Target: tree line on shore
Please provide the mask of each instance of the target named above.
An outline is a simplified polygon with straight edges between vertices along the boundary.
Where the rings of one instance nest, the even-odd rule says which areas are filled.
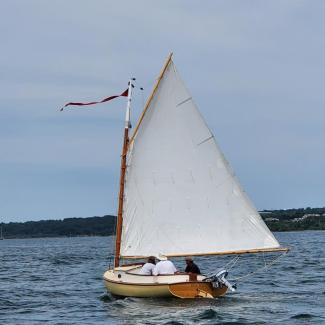
[[[264,210],[260,212],[261,216],[268,226],[272,231],[289,231],[312,230],[325,230],[325,208],[312,208],[308,207],[306,208],[295,209],[279,210]]]
[[[1,223],[2,233],[4,238],[26,238],[49,237],[87,236],[109,236],[115,234],[116,216],[110,215],[106,215],[101,217],[75,218],[67,218],[60,220],[48,220],[20,222]],[[279,210],[264,210],[260,212],[263,219],[272,231],[318,230],[325,230],[325,208],[311,208]]]
[[[26,238],[49,237],[58,237],[81,236],[108,236],[114,234],[115,232],[116,217],[111,215],[106,215],[102,217],[76,218],[67,218],[60,220],[43,220],[39,221],[17,222],[3,223],[1,224],[3,236],[5,238]]]

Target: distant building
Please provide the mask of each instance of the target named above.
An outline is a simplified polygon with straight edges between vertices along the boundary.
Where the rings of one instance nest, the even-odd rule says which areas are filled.
[[[320,214],[306,214],[301,217],[299,218],[295,218],[291,221],[296,222],[300,222],[305,220],[311,217],[320,217]],[[325,215],[324,213],[323,216]]]
[[[264,219],[266,220],[264,221],[279,221],[279,219],[278,218],[269,217]]]

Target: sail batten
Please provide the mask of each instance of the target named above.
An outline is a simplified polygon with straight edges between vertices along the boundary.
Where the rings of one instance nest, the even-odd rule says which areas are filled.
[[[157,255],[161,253],[167,256],[202,255],[217,255],[232,252],[245,252],[279,250],[280,245],[267,227],[243,190],[217,144],[215,139],[198,110],[190,94],[181,80],[170,57],[145,109],[129,147],[126,170],[121,255],[125,257]]]

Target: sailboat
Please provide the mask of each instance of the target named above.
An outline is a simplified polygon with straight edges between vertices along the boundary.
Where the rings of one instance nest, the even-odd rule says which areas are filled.
[[[148,297],[213,298],[225,295],[228,290],[234,291],[235,287],[226,280],[227,270],[222,270],[213,276],[196,275],[184,273],[165,275],[139,275],[140,263],[121,264],[121,259],[144,259],[150,256],[164,255],[168,258],[187,256],[223,255],[274,252],[285,252],[289,249],[282,247],[265,224],[254,206],[247,196],[218,146],[215,139],[196,106],[191,95],[181,79],[170,54],[161,71],[132,135],[129,137],[130,123],[130,110],[132,98],[132,79],[129,83],[121,164],[118,212],[116,232],[114,267],[106,271],[103,276],[106,288],[113,295],[128,297]]]

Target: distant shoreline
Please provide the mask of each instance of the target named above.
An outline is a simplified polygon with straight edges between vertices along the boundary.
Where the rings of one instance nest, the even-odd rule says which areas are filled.
[[[29,237],[6,237],[2,239],[7,240],[13,240],[20,239],[18,240],[33,239],[58,239],[67,238],[65,239],[74,238],[82,238],[101,237],[110,237],[114,236],[113,234],[111,235],[82,235],[64,236],[53,236]]]
[[[42,239],[50,239],[77,238],[82,238],[101,237],[114,237],[115,235],[113,234],[111,235],[78,235],[67,237],[69,236],[53,236],[31,237],[13,237],[3,238],[6,240],[23,240]],[[325,230],[325,229],[306,229],[304,230],[290,230],[278,231],[274,231],[275,233],[290,232],[316,232],[314,231],[320,232]]]
[[[274,210],[266,210],[260,211],[260,214],[267,225],[271,231],[279,231],[283,232],[288,231],[320,230],[325,230],[325,208],[302,208],[300,209]]]
[[[75,218],[67,218],[60,220],[46,220],[36,221],[0,223],[4,239],[18,239],[41,238],[58,238],[81,237],[106,236],[111,236],[115,234],[116,216],[110,215],[106,215],[101,217]],[[278,232],[317,230],[325,230],[325,208],[303,208],[299,209],[275,210],[266,210],[260,211],[261,216],[271,231]]]
[[[66,218],[62,220],[47,220],[35,221],[19,222],[1,223],[2,231],[4,239],[16,239],[39,238],[59,238],[99,236],[109,236],[114,234],[115,232],[116,217],[111,215],[106,215],[101,217],[77,218]]]

